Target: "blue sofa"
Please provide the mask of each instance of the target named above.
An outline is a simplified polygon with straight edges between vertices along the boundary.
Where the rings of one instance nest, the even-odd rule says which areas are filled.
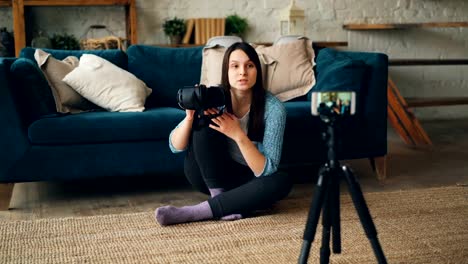
[[[59,60],[71,55],[79,56],[85,52],[96,54],[129,71],[145,82],[154,91],[147,99],[145,112],[127,113],[96,111],[73,114],[57,113],[51,91],[33,56],[35,50],[31,48],[23,49],[19,58],[0,58],[0,150],[0,208],[7,209],[14,183],[29,181],[48,181],[118,176],[135,177],[145,175],[182,175],[184,154],[171,154],[168,145],[168,134],[186,114],[177,106],[176,95],[178,89],[199,82],[202,62],[202,47],[174,48],[135,45],[128,48],[127,53],[117,50],[95,51],[76,51],[46,50]],[[342,133],[338,155],[340,159],[373,158],[384,157],[387,152],[387,99],[386,94],[387,72],[387,56],[379,53],[349,52],[324,49],[318,52],[315,71],[317,82],[313,90],[351,89],[358,91],[358,103],[357,114],[346,121],[346,133]],[[326,158],[326,150],[322,141],[319,118],[310,114],[310,94],[285,103],[287,114],[287,120],[281,166],[285,168],[297,165],[323,162]]]

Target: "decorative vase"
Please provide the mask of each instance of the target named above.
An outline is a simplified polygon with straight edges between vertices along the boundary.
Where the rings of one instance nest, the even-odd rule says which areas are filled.
[[[170,44],[172,45],[176,45],[181,43],[181,39],[182,39],[180,35],[173,35],[168,37],[170,37]]]
[[[35,48],[41,48],[50,49],[52,48],[52,44],[50,39],[46,36],[42,30],[39,30],[37,36],[34,38],[33,39],[31,43],[31,46]]]
[[[2,27],[4,28],[0,28],[0,53],[1,53],[0,57],[7,57],[14,56],[15,51],[14,44],[14,38],[12,33],[8,32],[6,28]]]

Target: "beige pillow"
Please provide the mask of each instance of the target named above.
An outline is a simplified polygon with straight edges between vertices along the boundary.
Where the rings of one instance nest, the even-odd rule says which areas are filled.
[[[223,59],[226,49],[225,47],[217,45],[213,46],[203,48],[202,64],[201,73],[200,84],[204,84],[208,86],[213,86],[221,84],[222,65]],[[264,87],[267,89],[266,84],[267,69],[267,65],[274,63],[274,60],[270,58],[267,58],[267,55],[259,55],[262,70]]]
[[[92,109],[97,107],[91,103],[64,82],[62,80],[67,74],[71,72],[74,68],[78,67],[79,62],[78,57],[70,56],[61,61],[56,59],[48,53],[40,49],[36,49],[34,56],[38,65],[44,74],[51,88],[53,96],[55,101],[57,112],[66,113],[72,112],[73,113]]]
[[[297,39],[299,40],[283,44],[279,44],[267,47],[262,45],[255,48],[260,57],[274,59],[273,63],[268,63],[267,78],[267,82],[266,86],[268,90],[282,101],[286,101],[307,94],[315,83],[315,78],[313,70],[314,60],[315,55],[312,46],[312,42],[308,39]]]
[[[109,111],[117,112],[140,112],[145,110],[144,105],[147,97],[151,94],[152,90],[146,86],[144,82],[140,80],[132,74],[122,69],[108,61],[95,55],[89,54],[83,54],[80,59],[79,66],[64,77],[63,81],[69,85],[75,90],[90,101],[99,106]]]
[[[212,86],[219,85],[221,82],[222,64],[223,58],[226,48],[221,46],[216,45],[212,47],[206,47],[203,49],[201,75],[200,84],[204,84],[208,86]]]

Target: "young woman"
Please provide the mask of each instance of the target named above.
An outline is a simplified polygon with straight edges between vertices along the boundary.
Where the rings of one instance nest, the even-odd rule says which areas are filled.
[[[170,133],[169,144],[173,153],[187,151],[184,166],[185,175],[191,184],[200,191],[209,194],[211,198],[200,204],[178,208],[171,206],[164,206],[156,209],[155,216],[160,225],[166,225],[211,219],[236,220],[255,210],[264,209],[286,196],[290,191],[292,184],[287,175],[277,171],[281,156],[286,114],[284,106],[277,98],[264,90],[260,63],[256,50],[246,43],[238,42],[227,49],[223,59],[221,85],[227,90],[226,110],[222,115],[212,119],[209,125],[193,131],[194,110],[186,110],[186,118]],[[205,114],[217,114],[217,109],[208,109]]]

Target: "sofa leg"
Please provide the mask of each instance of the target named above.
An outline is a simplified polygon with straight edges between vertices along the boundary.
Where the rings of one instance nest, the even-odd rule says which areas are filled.
[[[4,211],[9,209],[9,207],[11,199],[13,193],[14,183],[0,183],[0,211]]]
[[[369,158],[373,170],[376,174],[377,178],[380,182],[382,182],[386,179],[387,173],[387,156],[385,155],[386,156]]]

